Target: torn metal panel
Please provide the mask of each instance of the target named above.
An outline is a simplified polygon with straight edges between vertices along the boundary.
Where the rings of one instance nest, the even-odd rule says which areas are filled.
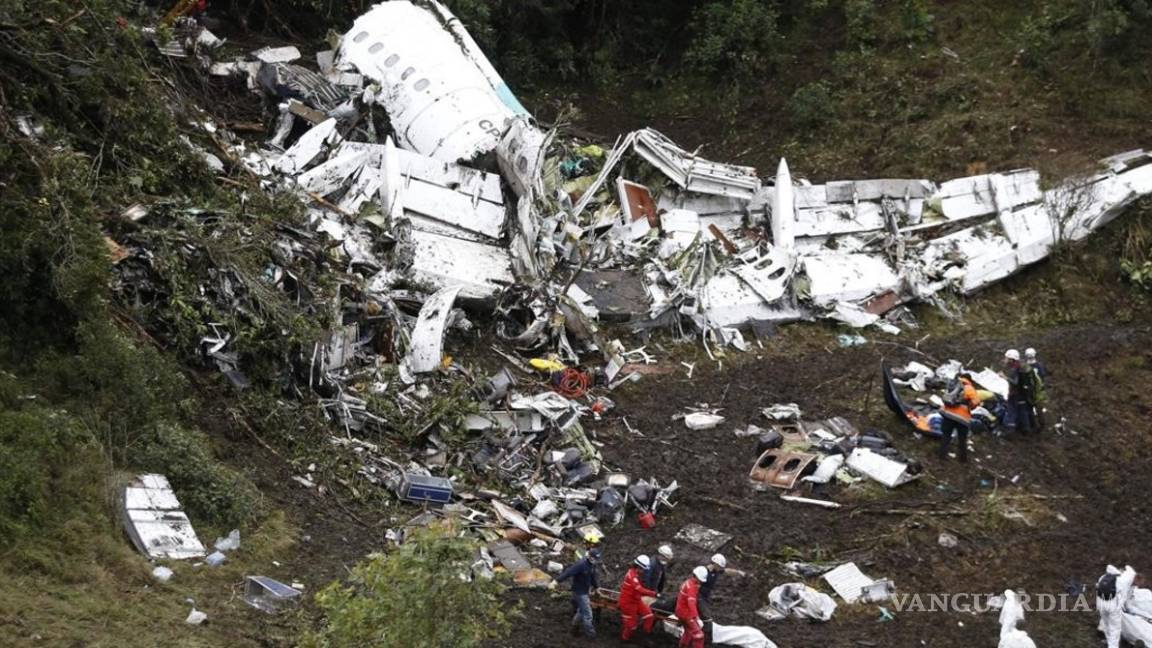
[[[650,191],[646,186],[621,178],[617,178],[617,190],[623,216],[623,222],[626,227],[635,221],[643,219],[650,228],[660,227],[660,221],[654,200]]]
[[[811,453],[789,452],[777,449],[769,449],[760,456],[749,474],[749,478],[756,487],[768,486],[788,490],[794,488],[797,482],[808,470],[817,456]]]
[[[986,226],[976,226],[930,241],[922,254],[922,258],[934,274],[958,280],[960,291],[969,294],[1016,272],[1020,267],[1015,250],[1006,237],[990,232]]]
[[[151,558],[160,559],[183,559],[204,557],[205,550],[164,475],[155,474],[143,474],[136,477],[124,490],[122,502],[125,530],[138,550]]]
[[[897,200],[906,199],[924,199],[933,194],[936,189],[930,181],[919,179],[877,179],[869,180],[828,182],[825,187],[825,195],[828,203],[855,203],[859,201],[878,201],[884,198]]]
[[[505,248],[414,230],[411,234],[414,251],[414,260],[411,273],[414,280],[438,287],[457,285],[461,287],[460,297],[472,299],[490,299],[502,288],[513,284],[515,280],[511,268],[511,261]]]
[[[739,223],[747,213],[756,209],[755,201],[751,203],[745,199],[718,195],[699,194],[686,191],[665,190],[661,192],[657,200],[657,207],[659,211],[669,211],[677,209],[687,210],[697,213],[700,217],[733,218]],[[765,203],[761,200],[759,207],[763,209]]]
[[[898,289],[902,282],[883,255],[861,254],[824,254],[804,257],[802,261],[808,280],[808,296],[816,306],[829,307],[839,301],[860,301],[886,291]]]
[[[633,147],[636,152],[684,190],[697,193],[727,196],[751,200],[762,185],[754,168],[708,161],[680,148],[667,137],[655,130],[648,128],[636,132]]]
[[[537,196],[544,194],[543,179],[543,164],[552,135],[543,131],[536,127],[526,118],[517,118],[512,123],[497,148],[497,159],[502,176],[507,179],[514,192],[521,198]]]
[[[430,219],[442,225],[422,228],[451,237],[459,229],[492,239],[500,238],[506,218],[506,212],[500,187],[499,176],[396,148],[389,137],[384,145],[347,142],[334,153],[333,158],[346,161],[316,179],[329,181],[324,186],[333,190],[341,186],[348,177],[355,175],[355,182],[340,205],[353,201],[349,206],[356,206],[379,195],[382,209],[386,214],[395,217],[407,214],[415,223]],[[353,160],[361,166],[353,171]],[[320,184],[308,178],[311,185]],[[342,179],[341,174],[352,171]]]
[[[323,196],[331,195],[343,187],[345,183],[364,167],[368,159],[368,153],[350,152],[345,154],[333,154],[323,163],[297,176],[296,183],[304,191]]]
[[[1039,183],[1039,173],[1029,168],[1002,174],[992,174],[960,178],[942,183],[929,202],[934,209],[950,221],[995,214],[1022,205],[1039,202],[1042,198]]]
[[[809,316],[808,312],[785,300],[770,303],[765,301],[761,295],[736,275],[728,272],[723,272],[711,277],[698,293],[698,306],[711,325],[720,327],[741,325],[751,322],[790,322],[805,319]]]
[[[447,9],[433,0],[418,5],[405,0],[380,3],[358,18],[342,40],[336,63],[337,69],[346,70],[352,67],[384,88],[380,98],[387,111],[401,147],[449,162],[471,158],[495,149],[509,121],[524,111],[509,106],[515,99],[492,68],[463,29]]]
[[[849,468],[881,483],[889,488],[893,488],[916,479],[919,475],[912,475],[908,473],[909,466],[904,463],[898,462],[876,453],[866,448],[855,448],[846,463]]]
[[[797,237],[815,237],[880,231],[885,225],[885,218],[879,203],[862,202],[854,206],[849,204],[831,205],[820,208],[802,209],[797,212],[795,230]]]
[[[430,297],[421,308],[418,320],[412,332],[409,351],[406,359],[409,369],[416,374],[434,371],[440,366],[443,356],[443,338],[452,306],[462,287],[457,285],[441,289]]]
[[[1102,174],[1077,183],[1072,183],[1072,187],[1061,187],[1046,193],[1046,203],[1053,203],[1058,207],[1069,199],[1060,197],[1073,194],[1072,202],[1085,202],[1065,228],[1066,236],[1072,240],[1080,240],[1096,229],[1110,222],[1135,200],[1152,194],[1152,155],[1141,151],[1124,154],[1124,171]],[[1086,194],[1083,198],[1075,199],[1075,184],[1084,185],[1078,190]]]
[[[774,302],[784,297],[787,291],[792,275],[793,258],[775,247],[765,254],[759,257],[748,255],[741,257],[746,262],[732,267],[731,272],[741,279],[750,288],[754,291],[766,302]]]
[[[289,175],[295,175],[301,172],[315,161],[325,154],[326,150],[340,143],[342,138],[337,129],[337,121],[331,118],[312,128],[299,138],[296,143],[285,152],[273,165],[276,170]]]

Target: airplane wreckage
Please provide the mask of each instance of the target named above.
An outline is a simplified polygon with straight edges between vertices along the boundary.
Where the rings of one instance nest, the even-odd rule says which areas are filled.
[[[761,178],[755,168],[712,162],[681,148],[654,129],[642,129],[620,138],[611,149],[560,142],[555,132],[541,131],[454,15],[438,2],[382,2],[357,19],[336,50],[317,54],[318,73],[291,62],[299,53],[263,49],[250,60],[211,64],[212,75],[247,77],[250,87],[283,100],[281,126],[270,145],[259,148],[234,140],[235,155],[270,186],[294,186],[309,203],[315,228],[338,241],[349,263],[375,268],[370,291],[383,294],[402,281],[452,291],[460,300],[506,305],[509,293],[518,295],[521,321],[502,330],[511,337],[539,335],[556,309],[569,317],[628,321],[637,326],[690,324],[713,340],[743,346],[739,326],[827,317],[856,326],[877,325],[896,332],[884,315],[906,302],[929,300],[946,289],[969,294],[1046,257],[1057,242],[1080,240],[1113,219],[1134,201],[1152,192],[1152,155],[1140,149],[1106,158],[1096,173],[1044,190],[1038,172],[1028,169],[958,178],[940,183],[922,179],[847,180],[815,184],[795,180],[783,159],[773,177]],[[367,117],[374,105],[384,108],[392,132],[381,134]],[[279,151],[298,119],[311,125],[294,143]],[[374,251],[380,238],[396,241],[387,258]],[[192,51],[206,39],[188,40]]]

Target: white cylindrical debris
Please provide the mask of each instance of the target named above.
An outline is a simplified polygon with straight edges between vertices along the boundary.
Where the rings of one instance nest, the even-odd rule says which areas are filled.
[[[786,160],[782,157],[778,169],[775,184],[771,218],[771,230],[774,246],[782,251],[790,252],[794,249],[795,235],[795,201],[791,175]]]

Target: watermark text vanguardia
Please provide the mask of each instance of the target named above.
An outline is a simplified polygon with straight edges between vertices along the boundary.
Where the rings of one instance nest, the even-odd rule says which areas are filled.
[[[998,611],[1003,605],[1004,597],[999,594],[965,593],[905,593],[897,592],[892,594],[888,602],[895,612],[940,612],[981,613]],[[1094,610],[1093,599],[1086,594],[1052,593],[1031,593],[1024,591],[1017,591],[1018,599],[1025,612],[1049,613],[1054,612],[1090,612]]]

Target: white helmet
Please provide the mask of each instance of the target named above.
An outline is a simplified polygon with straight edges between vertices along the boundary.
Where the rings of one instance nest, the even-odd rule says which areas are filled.
[[[721,554],[718,553],[712,556],[711,563],[715,564],[721,568],[726,568],[727,564],[726,558]]]
[[[700,582],[705,582],[708,578],[708,570],[703,566],[698,566],[693,569],[692,575]]]
[[[942,399],[939,395],[934,394],[930,396],[929,401],[931,405],[941,410],[944,406],[944,403]]]
[[[648,556],[644,555],[638,555],[634,561],[635,565],[644,569],[648,569],[650,565],[650,560]]]
[[[1036,350],[1033,348],[1027,348],[1025,352],[1025,357],[1031,359],[1036,358]]]
[[[1020,354],[1018,350],[1014,349],[1010,349],[1005,352],[1005,358],[1015,361],[1020,361]]]
[[[669,545],[665,544],[658,547],[658,555],[668,560],[672,560],[674,556],[672,548]]]

